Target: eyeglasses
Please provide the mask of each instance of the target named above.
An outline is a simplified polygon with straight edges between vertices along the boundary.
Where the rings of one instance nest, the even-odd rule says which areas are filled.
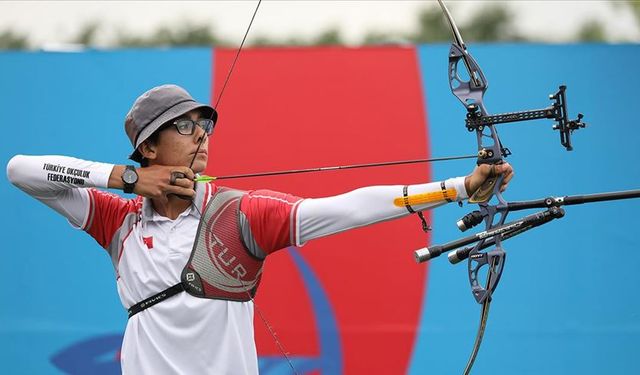
[[[213,120],[209,119],[200,119],[196,121],[189,119],[178,119],[172,123],[176,128],[178,132],[182,135],[191,135],[194,133],[196,125],[200,127],[204,130],[207,135],[212,135],[213,131],[215,125]]]

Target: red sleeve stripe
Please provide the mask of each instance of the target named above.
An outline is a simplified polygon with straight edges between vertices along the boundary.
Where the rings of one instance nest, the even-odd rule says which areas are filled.
[[[120,247],[119,248],[117,261],[119,262],[123,253],[124,247],[124,243],[127,239],[131,233],[133,229],[133,226],[131,226],[131,227],[120,243]]]
[[[266,199],[273,200],[290,205],[294,206],[300,201],[292,202],[288,201],[288,200],[272,196],[264,195],[252,195],[248,198],[252,199],[257,198],[262,198]]]
[[[299,231],[298,218],[298,210],[299,204],[304,200],[301,199],[294,203],[294,206],[291,211],[290,224],[290,243],[295,246],[299,246],[298,241],[299,236],[298,229]]]
[[[205,209],[209,199],[210,198],[212,193],[211,190],[211,184],[209,183],[208,182],[205,186],[205,192],[202,206],[200,212],[204,212]]]

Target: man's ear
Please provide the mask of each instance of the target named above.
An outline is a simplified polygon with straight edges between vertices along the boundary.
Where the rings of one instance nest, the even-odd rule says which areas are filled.
[[[156,145],[151,143],[147,141],[143,141],[138,148],[139,151],[144,158],[150,160],[154,160],[157,156],[157,150]]]

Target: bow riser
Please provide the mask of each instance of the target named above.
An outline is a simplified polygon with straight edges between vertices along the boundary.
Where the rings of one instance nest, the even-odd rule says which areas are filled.
[[[466,108],[468,118],[484,117],[489,115],[482,99],[488,87],[488,82],[479,65],[467,50],[459,31],[445,4],[439,0],[441,6],[453,33],[453,41],[450,48],[448,60],[448,75],[451,91]],[[491,252],[480,252],[485,240],[480,241],[470,253],[468,265],[468,274],[473,296],[478,303],[484,303],[496,288],[503,269],[504,259],[504,252],[501,246],[501,238],[499,234],[495,238],[495,250]],[[493,125],[475,127],[478,150],[477,164],[499,164],[504,162],[504,157],[508,152],[503,150],[497,131]],[[477,190],[483,193],[472,196],[470,202],[480,202],[480,212],[485,222],[485,229],[489,230],[496,225],[502,225],[506,218],[506,212],[502,212],[499,221],[494,224],[496,211],[495,206],[490,206],[487,202],[495,195],[501,205],[506,204],[499,191],[504,177],[500,175],[489,179]],[[489,264],[486,287],[482,286],[478,281],[480,269]],[[463,78],[460,73],[461,61],[469,80]]]

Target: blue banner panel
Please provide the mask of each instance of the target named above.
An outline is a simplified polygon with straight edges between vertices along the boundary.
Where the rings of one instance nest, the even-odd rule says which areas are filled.
[[[52,374],[61,371],[77,374],[119,374],[118,352],[126,318],[115,289],[115,275],[107,254],[89,236],[75,232],[59,215],[12,186],[3,172],[0,176],[0,191],[5,201],[1,224],[4,241],[2,248],[3,260],[0,264],[0,360],[4,374]],[[76,156],[85,159],[125,164],[132,147],[124,132],[124,118],[136,97],[151,87],[166,83],[175,83],[189,88],[192,95],[202,101],[210,101],[213,53],[210,48],[198,49],[92,51],[77,53],[0,53],[0,111],[3,135],[0,139],[0,160],[4,167],[14,154],[59,154]]]
[[[502,279],[494,295],[485,336],[473,373],[512,374],[630,374],[640,372],[640,366],[635,358],[640,340],[640,302],[635,289],[640,283],[637,265],[640,261],[640,241],[634,233],[639,223],[640,199],[566,207],[564,218],[505,242],[504,247],[508,254]],[[573,134],[574,151],[568,152],[560,145],[558,133],[552,130],[550,120],[498,125],[501,141],[514,154],[507,159],[515,167],[516,175],[504,197],[512,201],[640,188],[640,136],[637,131],[636,110],[640,78],[636,73],[640,47],[635,45],[468,45],[490,84],[484,99],[490,114],[541,108],[551,105],[546,96],[555,92],[560,84],[566,84],[570,119],[582,111],[589,126]],[[466,263],[452,267],[443,256],[432,261],[420,331],[414,350],[410,374],[449,374],[462,372],[472,349],[481,310],[470,293]],[[466,110],[450,91],[447,75],[449,45],[420,46],[419,54],[427,107],[431,148],[434,155],[469,154],[477,149],[476,137],[464,127]],[[434,245],[462,237],[454,222],[476,207],[465,203],[464,209],[451,205],[434,211]],[[434,179],[466,174],[473,168],[473,162],[435,164]],[[511,220],[525,215],[523,211],[510,214]]]
[[[640,339],[640,307],[634,287],[640,284],[640,276],[634,266],[640,259],[640,241],[632,234],[638,223],[639,199],[566,207],[566,217],[504,243],[508,253],[504,275],[494,297],[485,337],[473,373],[512,374],[631,374],[640,372],[634,358]],[[509,158],[517,174],[505,196],[509,201],[640,188],[640,136],[635,131],[636,88],[640,82],[635,72],[640,46],[580,45],[560,46],[503,44],[469,46],[490,82],[485,105],[493,113],[548,107],[547,95],[566,83],[570,117],[582,112],[589,127],[574,134],[574,151],[564,151],[550,121],[542,120],[498,126],[502,141],[514,153]],[[0,359],[4,374],[118,374],[118,352],[126,319],[115,289],[114,274],[109,258],[89,236],[76,232],[57,214],[13,187],[2,173],[0,188],[6,203],[1,228],[5,240],[0,265]],[[211,102],[213,71],[212,49],[175,49],[165,50],[91,51],[79,53],[0,53],[0,112],[3,118],[0,159],[5,165],[14,154],[61,154],[125,165],[131,147],[122,127],[124,118],[136,96],[153,86],[171,82],[187,87],[197,100]],[[472,347],[481,309],[470,294],[465,263],[452,268],[444,256],[430,262],[427,283],[407,284],[419,298],[419,324],[411,362],[398,365],[413,374],[449,374],[462,372]],[[433,156],[469,154],[476,152],[476,137],[464,128],[465,109],[450,92],[446,74],[448,45],[420,46],[417,51],[426,119],[426,147]],[[287,258],[299,274],[294,275],[314,299],[313,311],[337,311],[336,318],[322,320],[333,327],[345,323],[343,312],[367,305],[360,301],[335,303],[335,296],[322,294],[329,282],[355,288],[348,274],[334,274],[317,263],[329,259],[293,249]],[[434,210],[431,243],[437,244],[460,238],[454,222],[476,207],[466,204],[461,209],[452,204]],[[470,160],[434,164],[430,175],[435,180],[468,174],[475,164]],[[370,314],[403,309],[407,302],[381,293]],[[346,111],[322,107],[334,90],[327,90],[301,97],[339,119]],[[393,261],[413,261],[409,241],[398,229]],[[244,115],[229,113],[239,86],[235,71],[219,125]],[[339,251],[340,237],[334,237],[336,254],[364,269],[372,264],[358,251]],[[277,353],[260,358],[263,372],[288,373]],[[358,369],[370,359],[346,354],[345,346],[329,344],[343,362]],[[407,144],[394,132],[394,121],[388,121],[390,134],[383,137],[395,146],[386,149],[382,140],[371,138],[381,152]],[[367,76],[377,85],[394,79],[394,70],[379,68],[385,77]],[[380,337],[375,330],[366,330],[367,344],[374,345]],[[404,332],[400,325],[379,327],[382,333]],[[391,180],[395,173],[380,169],[380,181]],[[298,357],[311,367],[317,369],[316,357]],[[391,105],[406,116],[405,101]],[[254,100],[266,101],[275,94],[268,91]],[[311,180],[289,178],[300,188]],[[271,50],[285,59],[291,49]],[[316,189],[323,189],[325,177],[316,177]],[[419,228],[418,219],[409,218],[405,221]],[[365,117],[349,116],[345,118],[356,123]],[[300,86],[310,79],[301,73]],[[512,219],[524,215],[520,212],[509,215]],[[277,92],[278,85],[264,86]]]

